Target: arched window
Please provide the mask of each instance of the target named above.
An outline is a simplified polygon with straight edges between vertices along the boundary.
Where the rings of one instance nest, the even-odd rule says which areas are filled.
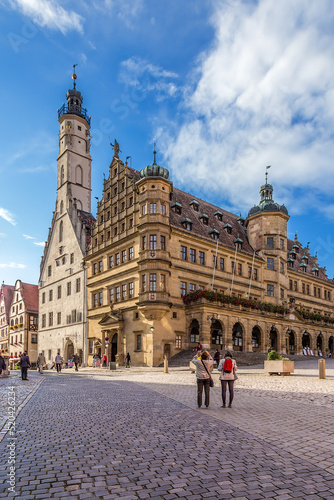
[[[63,221],[61,221],[59,227],[59,242],[62,242],[63,238]]]
[[[61,185],[63,184],[65,179],[64,172],[64,166],[61,166],[60,182],[60,186]]]
[[[63,199],[60,203],[60,214],[64,213],[63,212],[63,207],[64,203],[63,205]]]
[[[23,324],[23,316],[20,316],[20,318],[19,323],[22,324]]]
[[[76,168],[75,178],[76,180],[76,184],[82,185],[83,183],[83,171],[80,165],[79,164]]]
[[[77,200],[77,208],[78,210],[82,210],[82,204],[80,200]]]

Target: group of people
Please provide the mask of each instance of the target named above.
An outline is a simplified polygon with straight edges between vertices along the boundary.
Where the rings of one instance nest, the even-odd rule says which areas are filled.
[[[213,359],[208,351],[200,351],[199,349],[191,362],[196,366],[197,388],[197,404],[198,408],[202,407],[203,388],[205,397],[204,402],[205,407],[209,409],[210,401],[210,387],[213,387],[213,383],[211,374],[213,369],[214,361],[218,362],[218,369],[221,373],[219,378],[221,383],[222,397],[222,407],[225,408],[227,401],[227,386],[229,390],[229,396],[228,407],[232,409],[232,404],[234,396],[234,382],[237,378],[237,365],[230,351],[226,351],[224,357],[220,360],[219,350],[217,350]]]

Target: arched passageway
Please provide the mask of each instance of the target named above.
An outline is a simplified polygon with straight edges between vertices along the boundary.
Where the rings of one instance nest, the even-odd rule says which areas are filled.
[[[194,319],[191,322],[189,329],[190,341],[190,343],[198,343],[199,341],[199,324],[198,320]]]
[[[222,326],[219,320],[214,320],[211,325],[211,347],[214,348],[222,349],[223,340],[222,339]]]
[[[252,330],[252,351],[255,352],[259,352],[261,349],[261,332],[259,327],[258,326],[254,326]]]
[[[233,343],[233,349],[236,351],[243,351],[243,330],[241,325],[238,321],[233,327],[232,335]]]

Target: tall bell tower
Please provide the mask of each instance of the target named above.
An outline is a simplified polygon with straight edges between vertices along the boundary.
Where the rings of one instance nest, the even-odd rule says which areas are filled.
[[[60,127],[59,134],[59,154],[57,160],[58,165],[57,188],[57,212],[61,215],[67,210],[71,217],[73,203],[80,210],[90,213],[91,209],[91,167],[90,144],[90,118],[87,113],[86,109],[82,107],[82,103],[83,99],[81,93],[76,88],[76,81],[75,66],[74,64],[72,77],[73,81],[73,88],[68,90],[66,95],[67,103],[63,103],[62,107],[58,111],[58,119]]]

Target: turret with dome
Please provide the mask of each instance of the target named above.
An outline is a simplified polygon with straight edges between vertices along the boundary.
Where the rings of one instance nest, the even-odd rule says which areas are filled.
[[[281,212],[288,216],[288,211],[284,204],[282,205],[273,201],[273,186],[267,182],[268,173],[266,171],[266,180],[265,184],[261,186],[260,191],[260,197],[261,195],[260,203],[251,208],[248,213],[248,217],[256,214],[262,212]]]
[[[156,163],[156,152],[155,147],[153,152],[154,156],[154,160],[152,165],[149,165],[140,171],[140,178],[155,177],[160,177],[169,180],[169,172],[167,168],[162,167]]]

